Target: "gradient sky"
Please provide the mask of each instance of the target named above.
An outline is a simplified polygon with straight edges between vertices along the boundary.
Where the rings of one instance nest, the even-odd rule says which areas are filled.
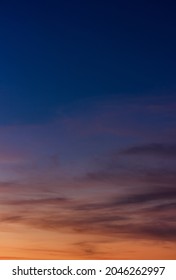
[[[37,1],[20,1],[5,1],[0,4],[0,259],[176,259],[176,66],[176,16],[176,4],[170,1],[94,1]]]

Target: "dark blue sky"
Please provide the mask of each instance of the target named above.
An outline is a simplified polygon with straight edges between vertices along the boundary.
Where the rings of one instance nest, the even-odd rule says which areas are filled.
[[[176,85],[176,70],[175,66],[176,56],[175,52],[176,46],[175,29],[176,31],[175,3],[166,1],[117,1],[4,1],[0,6],[0,92],[1,96],[0,109],[0,124],[46,121],[62,108],[80,99],[90,98],[95,96],[99,99],[113,95],[125,96],[158,95],[169,93],[173,96]]]

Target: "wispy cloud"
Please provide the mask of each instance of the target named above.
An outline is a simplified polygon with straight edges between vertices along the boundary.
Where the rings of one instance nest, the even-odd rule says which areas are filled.
[[[176,144],[169,144],[155,143],[151,143],[151,144],[135,146],[128,148],[119,153],[122,155],[139,155],[152,156],[156,156],[170,158],[176,158]]]
[[[168,189],[170,188],[160,189],[156,188],[147,192],[143,190],[139,193],[134,194],[132,193],[115,197],[110,197],[101,202],[97,201],[84,203],[78,199],[72,200],[60,197],[53,199],[36,199],[16,201],[7,201],[6,203],[9,207],[13,207],[13,215],[7,212],[1,215],[1,223],[15,224],[18,223],[26,225],[33,228],[38,228],[43,230],[69,233],[78,233],[83,236],[88,234],[94,236],[98,235],[102,238],[114,237],[125,238],[138,238],[146,240],[172,240],[176,241],[176,224],[174,218],[176,214],[174,206],[176,202],[176,188]],[[164,217],[160,216],[164,208]]]
[[[69,199],[62,197],[55,197],[53,198],[36,199],[35,198],[31,199],[17,200],[12,200],[5,203],[8,203],[10,205],[15,205],[19,206],[24,205],[24,206],[31,205],[31,206],[36,205],[44,205],[46,206],[47,204],[52,205],[57,205],[67,203],[69,202]]]

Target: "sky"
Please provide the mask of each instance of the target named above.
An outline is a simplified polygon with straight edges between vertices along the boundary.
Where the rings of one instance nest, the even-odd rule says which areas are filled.
[[[172,1],[115,1],[111,0],[65,1],[1,1],[0,8],[0,259],[176,259],[176,70],[175,66],[176,58],[176,20],[175,16],[176,4]]]

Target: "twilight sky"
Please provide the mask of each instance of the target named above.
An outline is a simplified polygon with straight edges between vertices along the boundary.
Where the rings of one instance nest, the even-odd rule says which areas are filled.
[[[176,4],[170,1],[119,1],[115,0],[63,1],[20,1],[5,1],[0,4],[0,259],[176,259],[176,66],[176,20],[175,16]]]

